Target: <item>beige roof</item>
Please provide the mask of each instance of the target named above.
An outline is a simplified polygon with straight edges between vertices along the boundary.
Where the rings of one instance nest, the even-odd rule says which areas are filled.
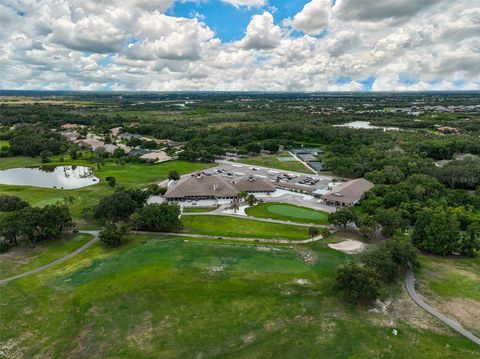
[[[168,190],[165,195],[166,198],[200,197],[202,196],[209,197],[236,197],[239,191],[223,177],[219,176],[208,176],[202,175],[200,176],[194,175],[181,180],[180,180],[178,184]]]
[[[167,155],[164,151],[157,151],[153,152],[147,153],[141,156],[140,155],[140,159],[149,160],[155,160],[158,162],[162,162],[166,161],[171,160],[171,157]]]
[[[275,186],[274,188],[273,184],[267,182],[261,179],[255,178],[251,179],[246,178],[242,179],[241,179],[237,182],[233,183],[233,184],[239,191],[246,192],[271,192],[275,191]]]
[[[363,178],[359,178],[354,180],[343,183],[337,186],[336,188],[322,196],[322,199],[329,201],[335,201],[340,202],[346,204],[355,204],[365,195],[363,194],[375,186],[367,180]]]

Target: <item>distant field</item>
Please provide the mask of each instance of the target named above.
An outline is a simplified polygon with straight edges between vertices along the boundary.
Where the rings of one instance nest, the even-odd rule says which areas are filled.
[[[280,160],[276,157],[284,157],[291,156],[287,153],[280,153],[282,154],[270,155],[266,155],[256,156],[238,160],[237,162],[260,166],[273,168],[285,171],[290,171],[304,173],[312,174],[311,170],[304,166],[301,162],[297,161],[292,157],[293,161]]]
[[[184,232],[197,234],[233,237],[262,238],[271,238],[299,240],[309,238],[308,227],[303,227],[291,225],[264,222],[248,219],[228,217],[226,216],[186,216],[181,218],[184,225]]]
[[[276,219],[293,221],[305,223],[328,224],[328,213],[304,207],[284,203],[272,202],[262,203],[246,209],[246,213],[251,216]]]
[[[429,328],[426,314],[408,311],[391,313],[371,312],[367,308],[346,306],[332,290],[336,268],[347,259],[346,255],[318,245],[299,248],[255,245],[204,243],[174,239],[161,239],[154,236],[138,236],[119,249],[106,249],[99,243],[69,261],[40,273],[3,285],[0,300],[0,338],[3,356],[7,358],[213,358],[348,358],[439,358],[478,359],[478,347],[461,337],[443,329],[434,331]],[[400,334],[393,336],[390,321]],[[305,252],[314,260],[305,259]]]

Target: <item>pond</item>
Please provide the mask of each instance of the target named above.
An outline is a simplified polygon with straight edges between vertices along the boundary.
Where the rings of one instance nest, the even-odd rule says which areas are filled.
[[[17,185],[51,188],[68,189],[75,189],[91,185],[99,182],[98,178],[94,176],[92,168],[85,166],[43,166],[39,167],[29,167],[0,170],[0,184]]]
[[[400,130],[400,128],[396,127],[389,127],[375,126],[370,124],[370,122],[366,121],[355,121],[347,123],[346,123],[339,125],[334,125],[334,127],[345,127],[359,129],[383,129],[384,131],[391,130]]]

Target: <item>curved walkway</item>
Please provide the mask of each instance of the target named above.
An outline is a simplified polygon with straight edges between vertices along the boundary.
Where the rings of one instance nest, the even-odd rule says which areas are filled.
[[[137,231],[136,234],[151,234],[153,235],[197,238],[206,239],[214,239],[235,241],[258,242],[268,244],[305,244],[315,242],[323,238],[321,235],[309,239],[303,240],[272,239],[262,238],[233,237],[217,236],[196,234],[165,232],[155,232]],[[22,278],[37,273],[53,266],[64,262],[72,258],[85,250],[99,240],[99,230],[95,230],[91,231],[79,231],[79,233],[91,234],[94,238],[79,248],[63,257],[27,272],[22,273],[11,277],[0,280],[0,285],[7,283],[16,279]]]
[[[61,258],[32,270],[24,273],[0,280],[0,285],[7,283],[13,280],[25,277],[29,275],[37,273],[53,266],[60,263],[64,262],[82,252],[89,247],[95,243],[99,240],[99,231],[80,231],[80,233],[84,233],[93,235],[93,239],[88,242],[74,251]]]
[[[424,302],[417,294],[414,287],[414,281],[415,279],[413,273],[409,270],[406,276],[406,288],[408,293],[415,303],[448,326],[459,333],[472,341],[478,345],[480,345],[480,339],[470,332],[464,328],[457,322],[449,318]]]
[[[158,235],[162,236],[200,238],[203,239],[214,239],[235,241],[258,242],[269,244],[305,244],[315,242],[320,240],[323,238],[321,235],[311,238],[303,240],[297,240],[279,239],[271,238],[273,239],[264,238],[242,237],[217,236],[213,235],[192,234],[188,233],[162,232],[157,232],[139,231],[133,233],[144,234]]]
[[[216,212],[212,211],[213,212],[196,212],[182,213],[181,217],[186,216],[221,216],[237,218],[242,219],[247,219],[265,222],[283,224],[307,227],[332,228],[332,226],[328,225],[304,223],[295,222],[286,220],[282,220],[267,218],[258,217],[246,215],[241,215],[229,213]]]

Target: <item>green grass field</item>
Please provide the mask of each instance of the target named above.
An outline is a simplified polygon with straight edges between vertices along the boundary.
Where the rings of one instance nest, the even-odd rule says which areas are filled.
[[[246,209],[246,213],[251,216],[264,218],[268,218],[293,221],[304,223],[328,224],[328,213],[290,204],[274,202],[270,202],[266,203],[261,203],[255,206]]]
[[[89,241],[92,237],[86,234],[77,234],[73,235],[65,236],[61,239],[53,241],[42,242],[32,248],[26,242],[20,242],[19,247],[14,247],[4,254],[0,254],[0,279],[6,278],[18,274],[29,271],[60,258],[74,251]]]
[[[10,358],[240,358],[444,358],[478,359],[478,347],[459,336],[413,326],[395,318],[399,336],[392,336],[387,314],[369,312],[367,308],[346,306],[332,290],[336,267],[346,260],[347,256],[319,245],[299,248],[276,246],[272,247],[236,244],[199,243],[194,241],[158,239],[152,236],[139,236],[117,250],[105,249],[99,242],[75,258],[45,271],[4,285],[0,299],[0,342],[3,357]],[[316,259],[307,261],[302,254],[308,252]]]
[[[4,140],[0,140],[0,148],[7,146],[8,148],[9,144],[9,141]]]
[[[287,239],[300,240],[309,238],[308,229],[309,228],[291,225],[264,222],[248,219],[223,216],[184,216],[182,219],[185,233],[192,233],[206,235],[210,235],[232,237]]]
[[[214,210],[219,207],[200,207],[194,208],[196,207],[190,208],[184,208],[183,211],[185,213],[201,213],[210,212]]]
[[[290,156],[287,152],[286,154],[282,154],[272,155],[265,155],[255,156],[239,160],[237,162],[253,165],[266,167],[273,168],[285,171],[290,171],[304,173],[312,174],[312,172],[300,162],[295,160],[293,161],[281,161],[276,157],[283,157]]]
[[[133,163],[128,163],[122,167],[112,162],[107,162],[99,171],[95,169],[95,175],[101,179],[100,183],[79,189],[67,190],[45,188],[26,186],[0,185],[0,194],[14,195],[23,198],[33,205],[42,206],[54,203],[68,196],[73,196],[75,201],[71,209],[75,221],[81,229],[98,229],[100,224],[93,220],[88,212],[102,198],[114,192],[103,179],[111,175],[117,179],[117,186],[143,188],[149,185],[166,179],[170,171],[175,169],[182,174],[214,166],[215,164],[194,163],[181,161],[171,161],[156,165],[149,165]],[[0,168],[6,168],[41,165],[40,159],[25,157],[2,158]],[[67,160],[62,163],[54,161],[50,164],[62,164],[93,165],[84,160]]]

